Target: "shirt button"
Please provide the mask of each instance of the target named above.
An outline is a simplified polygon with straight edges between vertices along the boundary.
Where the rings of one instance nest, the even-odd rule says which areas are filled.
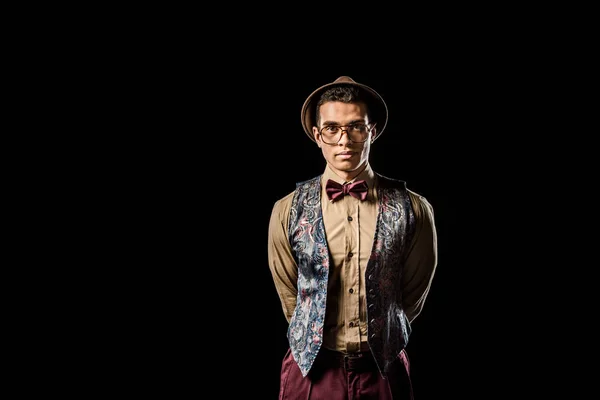
[[[349,215],[347,219],[349,220],[347,221],[351,221],[354,219],[350,216]]]
[[[349,254],[348,252],[348,257],[351,257],[349,258],[353,257],[353,253],[351,251]]]
[[[352,323],[351,321],[349,324],[349,327],[353,327],[354,325],[353,321]]]
[[[351,294],[354,292],[353,288],[350,288],[349,290],[349,294],[350,292]]]

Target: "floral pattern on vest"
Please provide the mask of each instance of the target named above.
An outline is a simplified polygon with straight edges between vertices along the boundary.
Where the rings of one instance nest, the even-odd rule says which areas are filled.
[[[369,344],[382,375],[386,374],[389,366],[406,346],[410,332],[410,325],[402,308],[402,295],[400,291],[400,281],[407,250],[414,228],[414,215],[409,195],[404,182],[377,175],[379,183],[378,190],[379,202],[375,236],[371,256],[365,270]],[[292,203],[288,233],[298,270],[298,288],[297,303],[288,328],[288,339],[292,353],[304,377],[309,372],[322,344],[330,260],[321,210],[321,175],[297,184]]]

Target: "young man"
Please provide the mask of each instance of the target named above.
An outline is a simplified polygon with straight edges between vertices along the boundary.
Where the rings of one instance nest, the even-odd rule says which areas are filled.
[[[274,203],[268,233],[268,262],[288,325],[289,349],[282,363],[279,399],[413,399],[406,348],[411,331],[411,323],[422,310],[437,266],[437,240],[432,207],[424,197],[408,189],[403,181],[385,177],[372,170],[369,161],[371,145],[385,131],[388,115],[387,104],[375,90],[344,75],[333,82],[317,88],[306,100],[301,111],[301,121],[307,135],[321,150],[327,166],[321,175],[297,184],[296,190]]]

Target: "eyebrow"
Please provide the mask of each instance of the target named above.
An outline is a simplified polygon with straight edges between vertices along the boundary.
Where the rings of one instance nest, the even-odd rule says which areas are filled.
[[[341,126],[343,125],[335,121],[324,121],[323,123],[324,127],[326,125],[336,125]],[[364,119],[357,119],[351,121],[346,124],[347,125],[358,123],[365,123]]]

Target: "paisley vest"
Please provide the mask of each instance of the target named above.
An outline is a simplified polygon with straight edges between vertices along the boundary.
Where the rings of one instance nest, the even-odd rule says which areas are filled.
[[[414,214],[409,194],[404,181],[390,179],[378,174],[378,211],[373,246],[365,271],[368,338],[368,343],[382,375],[386,376],[389,366],[407,345],[411,328],[402,306],[401,279],[403,267],[414,230]],[[288,236],[298,268],[297,303],[288,328],[288,339],[293,356],[304,377],[309,372],[322,344],[329,272],[331,264],[322,216],[321,201],[321,175],[297,184],[291,208],[288,230]]]

